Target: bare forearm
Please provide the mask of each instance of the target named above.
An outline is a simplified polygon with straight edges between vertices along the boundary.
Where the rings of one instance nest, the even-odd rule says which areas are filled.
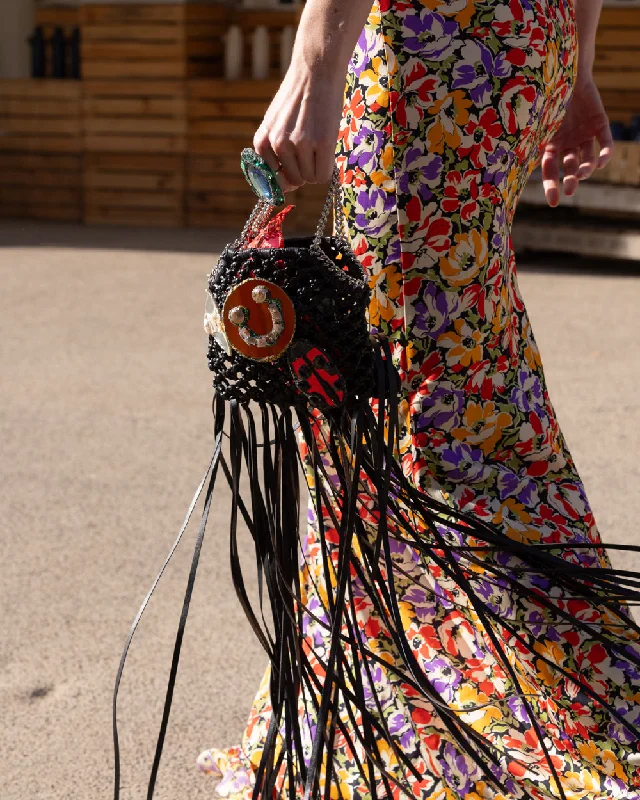
[[[346,73],[350,58],[373,5],[372,0],[307,0],[302,16],[296,37],[293,55],[293,61],[300,66],[330,73],[338,82],[342,82]]]
[[[579,52],[578,65],[578,80],[591,78],[594,63],[596,34],[600,15],[604,0],[573,0],[575,4],[576,19],[577,23]]]

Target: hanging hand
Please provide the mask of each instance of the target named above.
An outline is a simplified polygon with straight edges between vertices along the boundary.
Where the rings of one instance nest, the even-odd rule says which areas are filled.
[[[564,167],[563,191],[566,196],[571,196],[576,192],[580,180],[585,180],[597,169],[604,167],[610,160],[613,150],[613,140],[611,134],[609,121],[597,87],[591,76],[577,84],[561,125],[558,131],[544,150],[541,163],[544,190],[548,204],[553,207],[557,206],[560,200],[560,158]]]

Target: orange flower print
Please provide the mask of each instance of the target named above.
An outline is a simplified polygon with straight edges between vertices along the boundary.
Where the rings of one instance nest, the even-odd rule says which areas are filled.
[[[357,133],[359,126],[359,120],[362,119],[366,109],[362,92],[359,87],[345,104],[343,112],[343,125],[341,126],[339,139],[343,144],[345,148],[351,150],[353,143],[353,137]]]
[[[455,243],[447,255],[440,257],[440,270],[443,276],[450,285],[458,287],[465,286],[475,279],[488,262],[488,238],[485,230],[474,228],[468,233],[454,235]]]
[[[374,57],[371,62],[372,67],[364,71],[360,74],[360,85],[365,88],[365,97],[368,104],[376,104],[378,108],[387,108],[389,104],[389,78],[386,67],[381,57]]]
[[[391,264],[381,270],[370,278],[369,285],[372,291],[372,296],[369,308],[369,320],[372,327],[377,327],[382,322],[390,322],[395,315],[397,303],[400,296],[402,285],[402,272],[400,266]]]
[[[473,103],[462,90],[455,90],[434,103],[427,111],[436,118],[427,131],[427,138],[429,146],[429,152],[442,154],[445,147],[455,149],[461,145],[463,140],[463,133],[462,129],[469,121],[469,109]]]
[[[482,359],[482,348],[483,334],[478,330],[473,328],[462,317],[454,321],[454,330],[441,334],[437,341],[438,345],[448,350],[446,358],[447,364],[457,371],[462,367],[468,367]]]
[[[512,416],[506,412],[500,411],[494,402],[482,403],[471,401],[467,406],[463,415],[462,426],[451,430],[455,438],[480,448],[486,455],[493,452],[505,428],[512,424]]]

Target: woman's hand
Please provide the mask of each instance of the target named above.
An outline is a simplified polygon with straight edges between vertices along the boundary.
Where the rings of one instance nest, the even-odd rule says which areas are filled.
[[[564,168],[563,191],[566,196],[571,196],[576,192],[580,180],[585,180],[597,169],[604,167],[610,160],[613,150],[613,140],[611,134],[609,121],[598,90],[591,75],[577,83],[560,128],[545,149],[541,163],[543,184],[547,201],[551,207],[557,206],[560,200],[560,159],[562,158]]]
[[[344,76],[339,74],[325,77],[301,63],[292,63],[261,124],[254,137],[253,144],[255,151],[275,170],[281,169],[278,178],[283,191],[288,192],[307,183],[321,183],[330,181],[333,173],[336,147],[344,97]]]

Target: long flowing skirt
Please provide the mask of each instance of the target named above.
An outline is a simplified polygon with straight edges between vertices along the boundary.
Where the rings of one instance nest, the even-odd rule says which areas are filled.
[[[353,248],[369,273],[372,292],[370,324],[390,338],[402,382],[402,467],[418,487],[501,528],[509,537],[530,542],[600,542],[586,495],[550,403],[539,354],[517,282],[510,230],[519,193],[565,114],[575,80],[577,44],[572,0],[377,0],[351,61],[337,155],[345,194],[345,209]],[[629,722],[640,722],[640,674],[630,661],[612,659],[602,644],[567,625],[546,625],[536,604],[516,603],[507,591],[487,580],[485,599],[535,640],[530,650],[510,642],[510,658],[517,680],[498,663],[477,617],[464,597],[408,546],[396,541],[393,549],[405,633],[444,702],[464,715],[500,756],[496,776],[510,798],[640,799],[640,771],[626,759],[637,744],[626,728],[614,720],[566,675],[577,675]],[[398,677],[392,668],[397,654],[365,591],[357,600],[357,623],[371,650],[382,656],[371,676],[386,724],[423,778],[403,774],[414,796],[429,800],[507,800],[458,746],[441,721],[437,708]],[[268,672],[256,696],[241,746],[204,752],[198,761],[202,770],[224,776],[217,791],[237,800],[248,800],[270,717]],[[315,512],[312,508],[301,568],[306,604],[321,615],[325,594]],[[334,763],[337,784],[330,797],[370,798],[354,747],[337,737]],[[594,547],[566,557],[606,566],[606,555]],[[577,618],[590,619],[597,613],[587,601],[577,599],[566,609]],[[309,618],[307,631],[320,655],[327,630]],[[521,697],[527,696],[543,731],[542,742]],[[330,509],[323,509],[325,536],[330,542],[333,525]],[[389,770],[400,769],[391,752],[386,754]],[[640,653],[638,642],[629,633],[629,647]],[[563,779],[558,788],[549,762]],[[344,725],[354,724],[345,709]]]

